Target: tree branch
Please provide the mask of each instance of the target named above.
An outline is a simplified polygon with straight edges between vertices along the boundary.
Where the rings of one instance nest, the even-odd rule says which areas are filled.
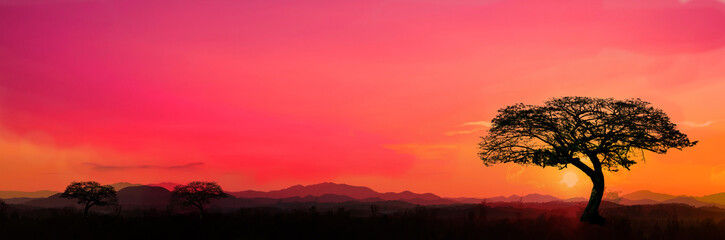
[[[594,170],[593,170],[585,164],[578,159],[580,158],[570,158],[568,162],[578,168],[590,177],[593,177],[594,175]]]

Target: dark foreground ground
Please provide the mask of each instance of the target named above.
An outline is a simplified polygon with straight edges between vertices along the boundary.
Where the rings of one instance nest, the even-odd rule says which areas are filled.
[[[392,202],[371,203],[342,203],[334,204],[302,203],[294,205],[230,209],[213,209],[201,219],[189,209],[131,209],[106,212],[95,212],[85,220],[77,208],[31,208],[13,205],[4,205],[0,210],[0,239],[725,239],[725,210],[718,208],[696,208],[680,204],[668,204],[633,206],[622,206],[611,204],[602,208],[602,215],[608,218],[605,226],[595,226],[579,223],[576,217],[582,204],[558,203],[534,204],[478,204],[435,206],[413,206]]]

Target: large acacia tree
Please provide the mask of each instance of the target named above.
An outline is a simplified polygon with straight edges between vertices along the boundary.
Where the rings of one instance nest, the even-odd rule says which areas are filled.
[[[210,203],[211,199],[218,199],[228,197],[230,196],[222,190],[221,186],[214,182],[207,182],[195,181],[185,185],[176,186],[172,192],[172,201],[184,205],[198,207],[201,219],[204,214],[204,206]]]
[[[103,206],[118,205],[118,199],[114,187],[110,185],[101,185],[97,182],[93,181],[87,181],[85,182],[73,182],[67,186],[64,192],[59,196],[63,198],[76,199],[78,203],[84,206],[84,218],[87,217],[89,209],[94,206]]]
[[[676,126],[662,110],[653,107],[647,102],[637,99],[620,100],[583,97],[564,97],[547,100],[543,106],[521,104],[516,104],[499,110],[498,114],[492,121],[492,126],[479,145],[479,156],[486,166],[499,163],[515,163],[525,165],[550,166],[562,169],[571,165],[582,171],[591,179],[593,186],[589,201],[581,217],[581,221],[598,224],[604,224],[604,218],[600,216],[598,210],[604,191],[604,170],[615,172],[622,168],[629,170],[630,166],[644,160],[644,150],[664,155],[671,148],[679,149],[694,146],[696,142],[691,142],[686,135],[677,130]]]

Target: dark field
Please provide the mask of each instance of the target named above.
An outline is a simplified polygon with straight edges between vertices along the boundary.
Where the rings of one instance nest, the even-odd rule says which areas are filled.
[[[725,238],[725,209],[710,207],[695,208],[685,204],[670,204],[623,206],[607,203],[602,208],[602,215],[608,219],[605,226],[597,226],[580,223],[576,216],[584,203],[566,203],[558,202],[534,204],[501,203],[431,206],[418,206],[392,201],[375,203],[290,203],[251,208],[225,209],[211,207],[209,213],[201,219],[190,209],[169,208],[165,209],[100,209],[84,220],[81,211],[73,207],[59,208],[34,208],[17,205],[4,205],[0,211],[0,239],[721,239]]]

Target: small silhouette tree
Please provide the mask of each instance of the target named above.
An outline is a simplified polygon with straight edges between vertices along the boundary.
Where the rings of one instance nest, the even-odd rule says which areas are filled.
[[[0,199],[0,214],[4,215],[5,211],[5,210],[7,207],[8,206],[3,199]]]
[[[678,131],[667,115],[662,110],[651,107],[649,103],[638,99],[620,100],[583,97],[564,97],[549,100],[542,106],[519,104],[500,109],[498,114],[492,121],[492,126],[479,145],[479,156],[486,166],[498,163],[515,163],[524,165],[529,164],[543,167],[552,166],[562,169],[572,165],[584,172],[591,179],[593,186],[589,201],[581,217],[581,221],[597,224],[604,224],[604,218],[600,216],[598,211],[604,192],[604,181],[603,170],[615,172],[621,167],[628,170],[639,159],[644,160],[644,150],[664,155],[671,148],[680,149],[693,146],[698,142],[691,142],[686,135]]]
[[[621,192],[621,191],[606,191],[603,196],[603,199],[614,203],[619,203],[624,199],[620,196]]]
[[[218,199],[228,197],[228,196],[216,182],[205,182],[195,181],[185,185],[180,185],[175,187],[173,191],[172,198],[175,202],[188,206],[196,206],[199,210],[200,218],[203,218],[204,212],[204,205],[209,204],[211,199]]]
[[[84,218],[87,217],[89,209],[94,206],[103,206],[116,205],[118,204],[118,200],[115,189],[110,185],[101,185],[94,181],[87,181],[85,182],[73,182],[67,186],[65,190],[59,197],[71,199],[77,199],[77,203],[84,205]]]

